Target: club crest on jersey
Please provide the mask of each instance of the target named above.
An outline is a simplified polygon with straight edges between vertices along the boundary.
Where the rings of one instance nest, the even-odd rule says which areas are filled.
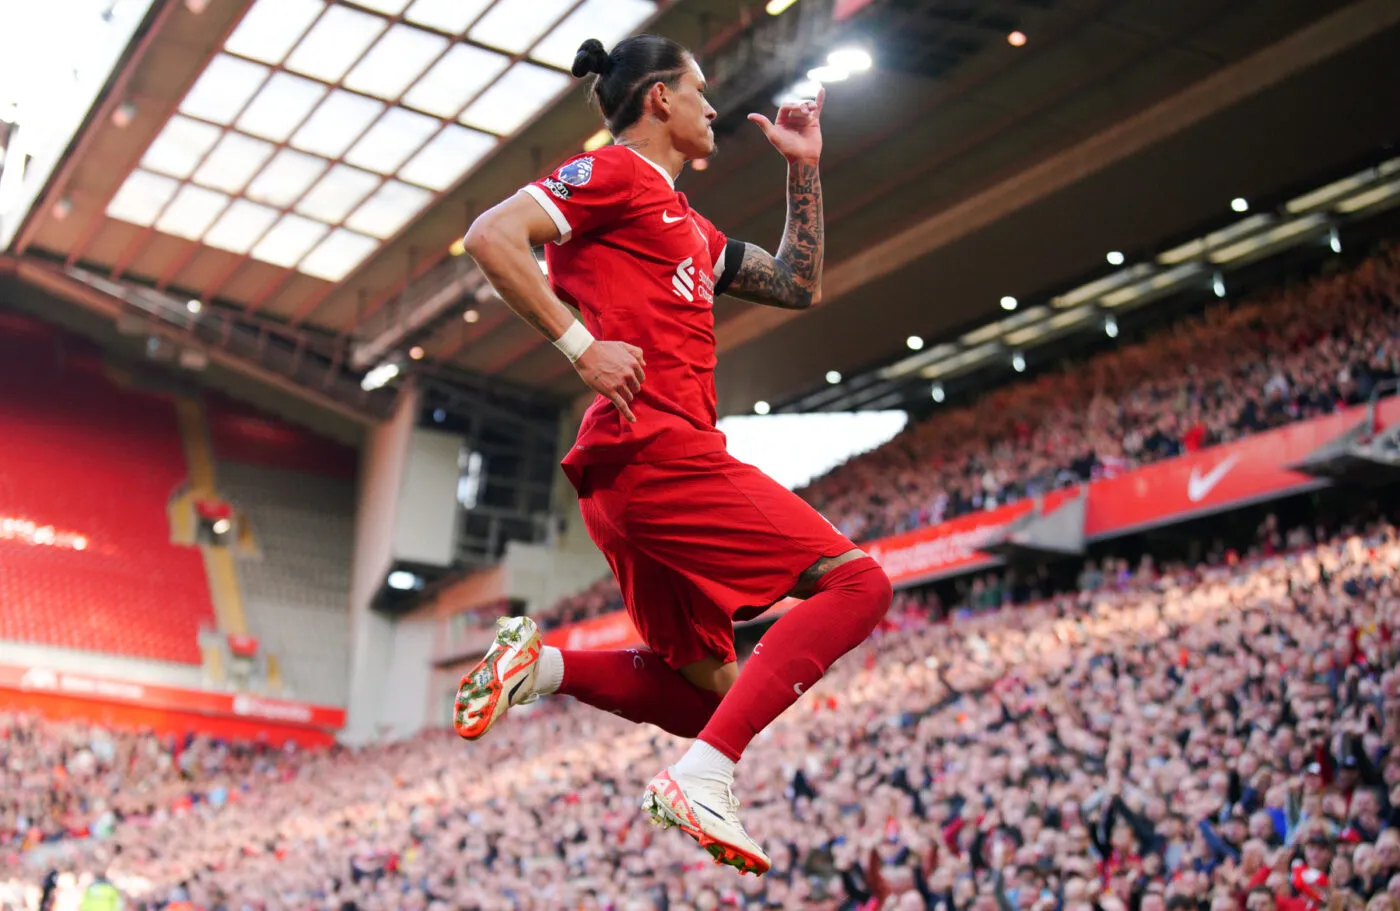
[[[563,200],[567,200],[571,198],[571,190],[561,181],[552,177],[547,177],[542,182],[549,192],[558,198]]]
[[[576,187],[580,187],[586,185],[592,177],[594,159],[590,157],[584,157],[571,162],[560,168],[558,172],[558,178],[566,184]]]

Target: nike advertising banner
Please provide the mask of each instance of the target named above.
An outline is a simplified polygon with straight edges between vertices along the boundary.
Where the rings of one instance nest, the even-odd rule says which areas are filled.
[[[1293,424],[1141,468],[1119,477],[1091,484],[1084,532],[1090,540],[1121,535],[1267,499],[1273,499],[1328,485],[1332,482],[1287,469],[1352,428],[1366,417],[1367,406],[1357,406],[1325,417]],[[1378,404],[1378,423],[1387,427],[1400,418],[1400,400],[1393,397]]]

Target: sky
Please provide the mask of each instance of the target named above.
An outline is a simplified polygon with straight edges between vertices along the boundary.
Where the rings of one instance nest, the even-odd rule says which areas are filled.
[[[718,428],[727,435],[729,452],[735,457],[756,466],[789,489],[799,488],[855,455],[877,447],[891,439],[903,429],[909,418],[904,411],[792,414],[729,417],[719,421]]]

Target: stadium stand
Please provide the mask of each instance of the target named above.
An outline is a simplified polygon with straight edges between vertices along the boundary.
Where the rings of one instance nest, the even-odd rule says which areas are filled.
[[[11,314],[0,314],[0,498],[5,514],[0,519],[0,639],[198,665],[198,630],[214,620],[207,579],[199,550],[172,545],[166,506],[188,476],[174,406],[169,399],[122,387],[106,374],[100,353],[45,324]]]
[[[1400,247],[1386,246],[1353,267],[1238,303],[1223,303],[1199,316],[1182,320],[1138,344],[1122,346],[1043,377],[993,390],[968,407],[938,412],[876,450],[853,459],[798,492],[859,543],[1098,478],[1366,401],[1377,387],[1400,376]],[[558,626],[621,608],[621,594],[609,575],[538,615],[545,626]]]
[[[348,697],[349,573],[353,544],[354,484],[342,478],[223,460],[218,467],[220,490],[241,516],[256,547],[250,551],[235,549],[235,563],[251,634],[258,639],[263,649],[277,657],[285,684],[284,694],[324,704],[344,705]]]
[[[1400,322],[1400,251],[1391,244],[1355,266],[1240,303],[1223,303],[1201,316],[1181,322],[1139,344],[1122,346],[1043,377],[993,390],[968,407],[941,411],[910,427],[885,446],[854,459],[799,492],[853,540],[870,540],[1131,468],[1364,401],[1378,384],[1400,375],[1400,349],[1394,337]]]
[[[1382,523],[1267,557],[1262,546],[1229,565],[1176,566],[1099,577],[1100,586],[1002,612],[957,607],[952,623],[931,623],[926,610],[905,594],[870,643],[844,660],[750,752],[743,787],[754,829],[775,849],[775,872],[758,881],[698,861],[687,840],[643,826],[633,804],[650,769],[680,745],[669,737],[560,700],[501,726],[464,761],[464,745],[442,734],[360,751],[282,754],[195,741],[183,744],[18,718],[0,720],[0,846],[39,842],[79,870],[107,859],[114,882],[157,905],[186,899],[203,908],[761,908],[1074,911],[1178,908],[1255,911],[1254,895],[1299,911],[1330,907],[1393,911],[1400,886],[1400,679],[1395,632],[1400,621],[1400,533]]]

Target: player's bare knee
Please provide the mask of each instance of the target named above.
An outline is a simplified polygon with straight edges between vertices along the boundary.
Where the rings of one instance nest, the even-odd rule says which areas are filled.
[[[720,695],[727,693],[740,676],[737,662],[722,662],[716,658],[706,658],[682,667],[679,671],[691,685],[702,690]]]
[[[853,551],[857,556],[844,562],[838,567],[833,567],[817,582],[816,591],[840,590],[854,596],[851,601],[858,605],[863,614],[868,614],[872,628],[884,617],[892,601],[893,589],[890,579],[878,562],[859,551]]]

